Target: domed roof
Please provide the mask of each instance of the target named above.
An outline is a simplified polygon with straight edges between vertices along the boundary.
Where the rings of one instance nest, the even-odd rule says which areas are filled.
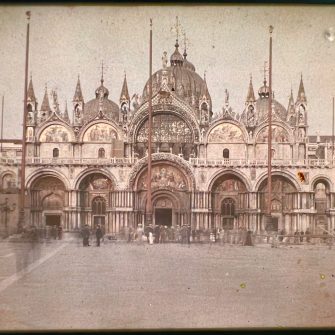
[[[199,108],[199,99],[202,98],[204,91],[207,92],[209,103],[209,107],[211,112],[212,105],[211,98],[207,90],[207,85],[204,79],[199,76],[195,71],[194,65],[180,55],[177,46],[175,51],[170,58],[170,66],[159,70],[152,75],[153,95],[157,93],[161,86],[163,76],[166,76],[168,80],[168,86],[170,90],[175,92],[178,96],[193,107],[197,109]],[[148,100],[149,90],[149,79],[144,88],[142,96],[144,101]]]
[[[247,97],[246,107],[241,115],[240,120],[243,123],[247,126],[256,126],[262,122],[268,120],[269,104],[269,88],[266,84],[266,80],[264,80],[263,85],[258,91],[259,97],[254,104],[255,108],[250,107],[253,103],[254,99],[248,99]],[[287,116],[287,111],[284,106],[277,101],[276,101],[273,96],[272,100],[272,104],[275,116],[281,120],[286,122]]]
[[[178,41],[179,40],[176,40],[175,48],[176,48],[173,54],[171,55],[170,60],[171,66],[174,65],[182,64],[183,62],[183,57],[180,53],[178,49],[179,46]]]
[[[114,102],[108,99],[109,92],[107,88],[103,84],[103,78],[101,81],[101,85],[97,88],[95,92],[96,98],[89,101],[84,105],[84,109],[83,118],[84,122],[91,120],[98,116],[100,111],[101,111],[106,118],[117,121],[118,123],[119,117],[119,106]]]
[[[265,98],[259,98],[256,102],[256,111],[258,123],[260,123],[264,121],[268,118],[269,104],[269,98],[267,97]],[[274,111],[274,113],[277,117],[283,121],[286,121],[287,115],[287,111],[284,106],[274,99],[272,99],[272,103]]]

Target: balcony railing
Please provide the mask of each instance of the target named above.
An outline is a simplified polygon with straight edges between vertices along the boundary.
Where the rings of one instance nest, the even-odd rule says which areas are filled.
[[[267,159],[259,160],[233,159],[229,159],[215,160],[210,159],[190,158],[190,164],[194,166],[204,166],[213,167],[217,166],[230,167],[264,167],[268,165]],[[335,159],[333,162],[321,159],[314,159],[294,160],[282,159],[284,160],[274,159],[272,161],[272,166],[288,167],[317,167],[324,168],[331,167],[335,166]]]
[[[60,158],[26,157],[26,165],[103,165],[107,166],[128,165],[134,165],[139,159],[134,157],[132,158],[115,157],[102,159],[100,158]],[[224,159],[218,160],[212,159],[190,158],[189,163],[194,166],[213,167],[267,167],[267,159],[254,160],[238,159]],[[272,166],[277,167],[286,167],[327,168],[331,168],[335,166],[335,161],[320,159],[291,160],[285,159],[281,160],[277,159],[272,159]],[[21,165],[21,157],[0,157],[0,165]]]

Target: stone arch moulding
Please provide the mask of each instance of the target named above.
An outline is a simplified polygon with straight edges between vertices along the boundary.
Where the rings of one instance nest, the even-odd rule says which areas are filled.
[[[242,142],[240,143],[247,143],[248,141],[248,135],[247,131],[244,126],[245,125],[241,125],[239,122],[232,120],[223,120],[221,119],[216,121],[211,125],[206,134],[206,143],[236,143],[234,142],[210,142],[208,141],[212,131],[217,127],[221,125],[232,125],[236,127],[241,131],[243,138]]]
[[[156,153],[152,155],[152,162],[160,162],[168,164],[180,169],[184,173],[185,177],[189,182],[189,188],[195,189],[196,185],[195,178],[192,170],[188,162],[175,155],[167,153]],[[138,179],[144,170],[147,165],[147,157],[144,157],[136,163],[129,175],[128,181],[127,185],[129,190],[133,190],[137,189],[137,185]]]
[[[300,192],[302,191],[301,186],[296,178],[292,173],[288,172],[284,172],[280,170],[272,170],[272,176],[280,176],[287,179],[288,180],[292,183],[298,192]],[[265,172],[261,174],[257,180],[254,185],[253,192],[258,192],[261,185],[263,181],[267,179],[267,172]]]
[[[189,111],[184,110],[179,107],[171,105],[157,105],[153,107],[153,116],[162,113],[169,113],[181,118],[189,127],[191,129],[193,138],[197,142],[196,138],[200,132],[200,130],[194,115],[191,115]],[[143,109],[139,114],[137,114],[136,120],[132,120],[132,123],[130,127],[129,133],[130,137],[129,139],[134,143],[136,142],[136,137],[139,131],[144,124],[148,117],[148,113],[147,109]]]
[[[152,194],[152,199],[153,209],[154,207],[154,203],[161,198],[169,198],[173,204],[173,207],[179,210],[180,210],[181,206],[180,200],[177,194],[173,193],[171,190],[167,190],[163,189],[165,190],[155,190]],[[145,195],[141,200],[141,207],[139,208],[145,208],[146,205],[147,195],[146,193]]]
[[[113,121],[102,119],[97,119],[99,120],[94,120],[88,123],[83,127],[80,130],[78,138],[79,142],[83,142],[85,134],[90,128],[96,126],[94,125],[105,124],[111,126],[116,133],[117,135],[117,139],[123,138],[122,137],[122,132],[118,125]]]
[[[50,169],[40,168],[34,172],[26,178],[26,188],[30,190],[31,187],[38,179],[46,177],[53,177],[58,179],[63,183],[66,190],[70,190],[71,188],[70,183],[67,177],[62,173],[61,172]]]
[[[86,177],[89,175],[94,174],[100,174],[104,175],[112,181],[114,190],[119,190],[117,180],[113,174],[106,169],[104,168],[89,168],[84,170],[78,175],[73,184],[73,189],[78,190],[80,184],[84,179]]]
[[[36,137],[40,143],[41,139],[41,136],[44,132],[46,130],[49,128],[56,126],[62,127],[66,129],[70,135],[71,138],[66,142],[62,141],[59,142],[62,143],[75,142],[75,136],[74,132],[72,128],[66,124],[59,121],[55,121],[57,122],[53,122],[50,124],[46,124],[42,126],[43,127],[39,129],[36,134]]]
[[[290,144],[294,143],[294,136],[292,130],[288,128],[288,126],[284,123],[280,121],[273,121],[272,123],[272,127],[276,126],[277,127],[284,129],[287,132],[288,136],[288,142],[281,142]],[[266,120],[256,127],[253,138],[254,140],[254,144],[264,143],[268,143],[266,142],[257,142],[257,139],[260,133],[267,127],[268,127],[268,123]]]
[[[243,182],[248,192],[249,192],[253,189],[252,188],[248,180],[248,179],[242,172],[230,169],[222,169],[224,170],[220,170],[213,174],[209,180],[208,185],[207,183],[206,189],[210,192],[211,192],[214,184],[218,179],[226,174],[230,174],[235,176]]]
[[[327,183],[331,192],[334,192],[334,185],[332,181],[329,176],[323,174],[319,174],[315,176],[310,183],[310,191],[313,192],[314,192],[315,186],[318,184],[316,183],[322,182]]]

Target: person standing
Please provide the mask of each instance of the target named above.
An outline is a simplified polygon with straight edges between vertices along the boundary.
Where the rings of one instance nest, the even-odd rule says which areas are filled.
[[[61,225],[59,225],[58,228],[58,239],[61,240],[62,238],[63,230]]]
[[[90,231],[88,225],[89,224],[85,224],[85,225],[82,231],[83,243],[84,248],[86,246],[90,246],[89,243]]]
[[[56,225],[53,225],[51,231],[51,232],[53,239],[55,239],[56,241],[57,237],[57,229]]]
[[[95,231],[96,237],[96,241],[97,247],[100,247],[100,241],[103,235],[102,232],[100,225],[98,225],[96,229],[96,233]]]
[[[309,229],[310,228],[307,228],[305,233],[306,237],[306,242],[309,243],[310,243],[310,237],[311,233]]]

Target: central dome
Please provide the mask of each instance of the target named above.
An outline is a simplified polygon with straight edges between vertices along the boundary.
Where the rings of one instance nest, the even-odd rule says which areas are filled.
[[[84,110],[83,117],[84,123],[96,118],[101,111],[105,117],[111,120],[117,121],[118,123],[119,117],[119,109],[118,105],[114,102],[108,99],[109,92],[107,88],[103,84],[103,78],[101,81],[101,85],[97,88],[95,92],[96,98],[89,101],[84,105]]]
[[[176,93],[177,96],[181,98],[195,109],[199,109],[199,100],[203,97],[204,93],[209,101],[209,108],[211,112],[212,105],[211,98],[208,92],[206,81],[196,73],[194,65],[186,59],[186,51],[183,58],[178,49],[178,43],[175,44],[176,48],[170,59],[170,66],[164,68],[159,70],[152,75],[152,81],[153,95],[157,93],[161,86],[163,76],[166,76],[168,80],[167,84],[170,90]],[[144,88],[142,96],[144,101],[148,100],[149,92],[149,79]]]

